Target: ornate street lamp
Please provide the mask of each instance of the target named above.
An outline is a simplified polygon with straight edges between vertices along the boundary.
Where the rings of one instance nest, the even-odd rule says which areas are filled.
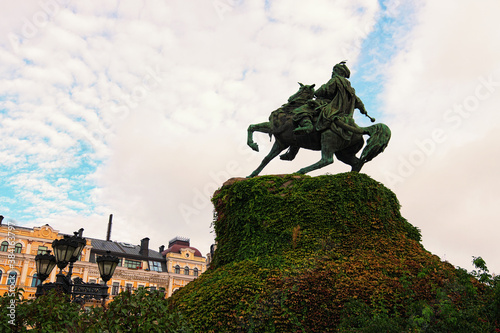
[[[70,261],[74,256],[74,254],[79,247],[79,244],[71,237],[65,235],[63,239],[57,239],[53,241],[52,246],[57,263],[57,267],[59,268],[61,273],[63,269],[67,266]]]
[[[50,250],[47,251],[47,252],[43,254],[39,254],[35,257],[37,276],[41,284],[48,277],[53,269],[56,265],[56,260],[55,256],[50,254]]]
[[[101,256],[96,259],[101,277],[103,281],[107,283],[111,278],[119,262],[119,259],[115,256],[110,255],[110,251],[106,251],[106,255]]]
[[[71,238],[71,240],[75,241],[78,245],[73,254],[71,260],[70,258],[70,262],[74,262],[77,261],[83,249],[86,245],[87,244],[86,239],[81,236],[83,232],[83,228],[81,228],[78,232],[74,232],[74,234]]]
[[[106,254],[101,256],[96,259],[101,277],[104,282],[104,286],[106,287],[105,292],[102,296],[102,303],[103,309],[105,306],[105,300],[108,295],[107,291],[108,287],[107,288],[107,283],[111,278],[120,260],[115,256],[110,255],[110,251],[106,251]]]
[[[74,234],[70,239],[75,242],[76,242],[77,246],[74,251],[69,261],[70,262],[67,276],[71,279],[71,274],[72,276],[74,262],[76,262],[82,251],[84,247],[85,247],[87,243],[86,239],[82,237],[82,234],[84,229],[82,227],[78,232],[74,232]]]
[[[70,294],[74,302],[79,302],[83,303],[87,300],[94,298],[102,298],[104,306],[105,299],[108,295],[107,291],[108,289],[107,283],[111,278],[119,262],[117,257],[110,255],[108,250],[106,255],[102,256],[97,259],[98,266],[102,280],[106,283],[103,285],[92,283],[84,283],[81,278],[76,278],[74,283],[71,279],[73,267],[73,263],[77,261],[81,252],[86,245],[86,239],[82,237],[83,228],[70,237],[66,235],[61,239],[54,240],[52,244],[54,255],[49,253],[37,255],[35,259],[36,263],[37,275],[42,282],[49,276],[55,265],[60,269],[55,283],[40,284],[37,288],[36,297],[42,295],[53,289],[60,290],[66,294]],[[61,271],[69,264],[68,274],[64,275]]]

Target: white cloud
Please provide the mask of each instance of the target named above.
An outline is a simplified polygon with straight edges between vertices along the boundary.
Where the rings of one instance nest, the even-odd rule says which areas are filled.
[[[206,254],[213,238],[209,228],[212,217],[211,192],[227,177],[249,175],[271,147],[267,135],[255,134],[262,151],[257,154],[245,146],[247,125],[262,122],[298,88],[297,82],[322,84],[329,79],[333,64],[348,57],[355,76],[358,57],[362,51],[375,58],[377,50],[364,50],[362,40],[369,39],[377,20],[402,17],[419,22],[410,33],[391,31],[397,56],[388,64],[370,63],[371,69],[362,71],[367,80],[371,75],[374,85],[384,84],[382,117],[394,132],[392,140],[384,155],[367,165],[364,172],[392,187],[401,200],[405,217],[424,232],[424,245],[463,266],[470,256],[493,254],[493,241],[471,241],[470,247],[463,247],[464,235],[472,234],[467,221],[477,215],[488,235],[499,233],[492,225],[492,211],[485,205],[497,198],[492,190],[496,158],[490,152],[499,118],[497,110],[500,76],[498,29],[495,16],[499,5],[493,1],[481,6],[464,1],[426,2],[414,13],[398,1],[387,1],[383,12],[378,1],[319,1],[312,4],[302,1],[251,2],[218,0],[214,1],[76,2],[64,2],[48,10],[35,0],[29,5],[10,5],[0,26],[0,108],[9,112],[0,112],[0,157],[9,170],[4,170],[18,196],[26,198],[44,215],[29,223],[48,223],[66,233],[84,226],[88,236],[104,238],[109,213],[115,214],[113,238],[133,243],[148,235],[153,247],[163,244],[176,235],[191,237],[193,245]],[[320,159],[318,153],[302,151],[294,162],[274,161],[264,170],[264,174],[293,172]],[[401,161],[423,157],[423,162],[401,177]],[[334,173],[349,169],[337,161],[334,165],[311,174]],[[40,10],[50,18],[43,24],[33,19]],[[392,185],[387,179],[389,171],[403,180]],[[441,130],[441,142],[435,142],[435,130]],[[487,259],[500,272],[500,263]],[[450,220],[461,228],[451,230]],[[465,111],[455,111],[458,103]],[[88,168],[78,175],[77,168]],[[31,23],[35,28],[27,35]]]
[[[378,163],[381,167],[375,175],[387,183],[395,179],[393,187],[403,206],[403,214],[410,222],[422,229],[424,244],[430,251],[444,257],[454,264],[469,268],[473,256],[482,255],[494,271],[500,272],[500,262],[495,255],[495,241],[492,236],[500,232],[497,226],[493,202],[498,201],[496,172],[500,159],[491,151],[498,141],[494,133],[498,133],[500,92],[500,31],[495,17],[499,4],[493,0],[480,6],[464,1],[449,1],[435,2],[427,1],[418,16],[419,22],[410,35],[407,48],[394,58],[387,76],[388,80],[384,93],[386,119],[393,132],[390,145]]]

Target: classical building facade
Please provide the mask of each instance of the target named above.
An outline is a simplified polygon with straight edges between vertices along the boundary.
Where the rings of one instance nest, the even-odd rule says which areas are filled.
[[[29,228],[7,224],[0,225],[0,295],[16,287],[24,289],[24,297],[33,298],[36,291],[36,287],[39,283],[36,273],[35,261],[34,259],[37,254],[44,253],[51,248],[52,241],[58,238],[58,232],[53,229],[48,225],[40,227]],[[87,245],[82,252],[82,258],[89,256],[90,242],[87,240]],[[83,266],[79,265],[78,269],[74,270],[74,276],[81,276]],[[55,281],[56,269],[54,269],[47,281]]]
[[[104,240],[86,237],[87,243],[82,252],[79,260],[74,263],[72,278],[80,277],[84,282],[92,282],[101,283],[99,271],[95,260],[108,251],[119,258],[120,262],[111,280],[108,281],[110,300],[120,292],[124,290],[134,290],[138,288],[145,287],[164,290],[167,297],[177,290],[196,278],[206,270],[206,260],[196,248],[190,246],[189,239],[177,237],[170,241],[167,249],[162,245],[157,252],[149,248],[149,238],[142,239],[139,245],[109,240],[109,231],[108,239]],[[24,296],[28,298],[35,297],[36,287],[40,282],[36,276],[35,256],[51,249],[52,240],[63,238],[63,234],[48,225],[30,228],[3,223],[0,219],[0,296],[16,287],[24,289]],[[54,282],[58,271],[57,266],[45,282]]]
[[[160,248],[161,254],[166,259],[166,266],[169,273],[169,279],[168,296],[191,281],[195,279],[206,270],[206,258],[203,257],[198,249],[190,246],[190,240],[187,238],[177,237],[169,241],[169,245],[167,249]]]

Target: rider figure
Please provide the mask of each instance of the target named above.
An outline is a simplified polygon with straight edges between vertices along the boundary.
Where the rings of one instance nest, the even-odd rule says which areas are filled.
[[[322,85],[315,93],[316,99],[312,99],[302,106],[293,111],[294,115],[293,122],[299,126],[293,131],[298,134],[308,134],[315,130],[320,131],[329,128],[346,140],[351,139],[352,133],[341,128],[335,124],[334,120],[338,118],[349,125],[356,126],[353,119],[353,112],[355,108],[359,109],[362,114],[367,114],[364,105],[360,99],[356,96],[354,88],[352,88],[348,79],[350,76],[350,71],[343,61],[333,67],[332,77],[327,83]],[[315,127],[312,123],[312,118],[319,113]]]

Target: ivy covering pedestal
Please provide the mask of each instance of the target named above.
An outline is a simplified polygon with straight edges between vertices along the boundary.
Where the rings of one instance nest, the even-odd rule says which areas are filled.
[[[493,332],[500,327],[500,283],[485,271],[474,276],[441,260],[422,247],[420,231],[400,216],[400,205],[394,193],[380,183],[361,173],[344,173],[315,177],[297,175],[265,176],[248,179],[231,179],[214,194],[215,217],[213,224],[218,244],[214,259],[209,270],[174,294],[170,300],[170,310],[180,313],[199,332],[476,332]],[[478,281],[479,276],[486,276],[482,283]]]

